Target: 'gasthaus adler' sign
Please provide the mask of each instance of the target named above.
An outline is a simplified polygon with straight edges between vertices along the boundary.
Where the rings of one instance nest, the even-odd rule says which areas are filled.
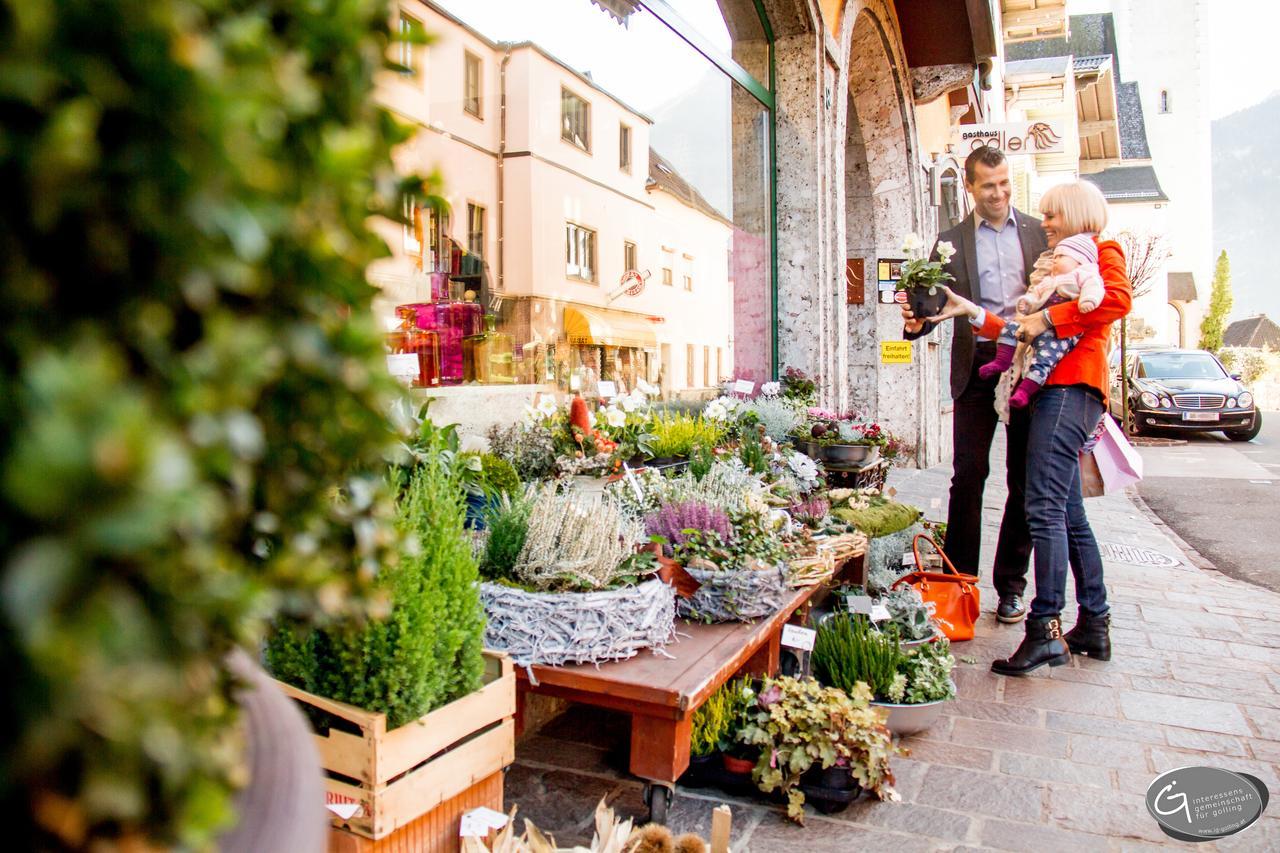
[[[1039,119],[1032,121],[988,124],[961,125],[953,128],[951,143],[952,152],[958,156],[967,156],[969,152],[984,146],[999,148],[1007,155],[1022,154],[1041,154],[1062,153],[1064,149],[1063,132],[1057,121]]]

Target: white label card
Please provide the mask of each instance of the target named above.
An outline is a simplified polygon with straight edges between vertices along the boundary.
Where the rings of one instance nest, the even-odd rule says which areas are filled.
[[[817,631],[790,624],[784,626],[781,638],[781,645],[806,651],[813,651]]]
[[[508,823],[508,816],[487,807],[480,807],[464,813],[461,818],[460,829],[460,837],[485,837],[491,829],[501,829]]]
[[[388,371],[393,377],[411,380],[419,376],[420,367],[418,354],[409,353],[407,354],[394,354],[386,356]]]
[[[755,384],[753,381],[747,380],[736,380],[734,384],[734,392],[749,395],[754,392]]]
[[[360,803],[327,803],[326,808],[343,820],[349,820],[363,809]]]
[[[886,606],[878,603],[872,606],[870,613],[870,619],[875,622],[885,621],[891,619],[891,615]]]
[[[872,611],[873,602],[871,597],[866,595],[848,595],[846,598],[846,605],[850,613],[857,614],[865,614],[869,615]]]
[[[607,399],[611,399],[617,396],[616,386],[613,381],[598,381],[598,393],[601,398]]]

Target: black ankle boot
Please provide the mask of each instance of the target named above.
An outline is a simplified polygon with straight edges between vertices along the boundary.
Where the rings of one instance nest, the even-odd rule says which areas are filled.
[[[1107,661],[1111,660],[1111,645],[1109,637],[1109,626],[1110,618],[1109,614],[1097,617],[1081,615],[1072,629],[1065,634],[1063,638],[1072,652],[1085,655],[1096,660]]]
[[[1070,661],[1070,652],[1062,637],[1058,616],[1048,618],[1028,619],[1026,623],[1026,636],[1016,651],[1008,659],[993,661],[991,668],[997,674],[1019,676],[1024,675],[1046,664],[1053,666],[1062,666]]]

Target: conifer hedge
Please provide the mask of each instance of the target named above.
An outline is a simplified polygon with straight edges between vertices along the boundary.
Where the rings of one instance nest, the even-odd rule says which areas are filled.
[[[372,214],[398,215],[401,188],[388,156],[402,134],[370,95],[391,41],[387,0],[23,0],[0,5],[0,461],[0,727],[0,791],[11,848],[87,847],[93,839],[125,837],[200,849],[233,820],[230,795],[241,778],[240,739],[223,655],[237,643],[254,650],[267,621],[282,612],[307,619],[357,600],[394,537],[381,457],[391,437],[384,413],[391,391],[372,318],[365,266],[386,250],[366,224]]]

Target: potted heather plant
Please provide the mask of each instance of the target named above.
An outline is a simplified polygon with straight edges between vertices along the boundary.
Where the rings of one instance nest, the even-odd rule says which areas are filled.
[[[812,659],[814,673],[822,683],[848,691],[864,687],[870,690],[873,704],[888,711],[887,725],[895,734],[906,735],[928,729],[940,715],[944,704],[955,698],[955,686],[950,676],[955,663],[946,638],[905,649],[901,647],[897,628],[892,626],[886,631],[876,630],[867,616],[839,612],[819,624]]]
[[[690,768],[681,779],[681,783],[693,786],[703,786],[712,783],[721,765],[730,776],[740,776],[743,781],[748,781],[758,755],[756,751],[739,743],[738,738],[746,723],[746,715],[755,694],[748,679],[742,678],[726,683],[713,693],[695,713],[692,723]]]
[[[956,251],[950,242],[939,242],[937,248],[940,260],[936,261],[928,260],[922,239],[916,233],[909,233],[904,240],[902,250],[908,259],[902,265],[902,274],[894,289],[906,293],[908,305],[917,319],[937,315],[946,304],[946,295],[941,286],[955,279],[943,269]]]
[[[825,813],[841,810],[866,790],[883,799],[895,799],[890,759],[899,752],[883,722],[882,714],[870,706],[871,693],[865,684],[855,684],[849,692],[814,681],[783,676],[765,681],[748,712],[748,722],[739,740],[762,750],[752,777],[763,792],[781,791],[786,797],[789,818],[803,824],[803,806],[808,795],[816,808]]]

